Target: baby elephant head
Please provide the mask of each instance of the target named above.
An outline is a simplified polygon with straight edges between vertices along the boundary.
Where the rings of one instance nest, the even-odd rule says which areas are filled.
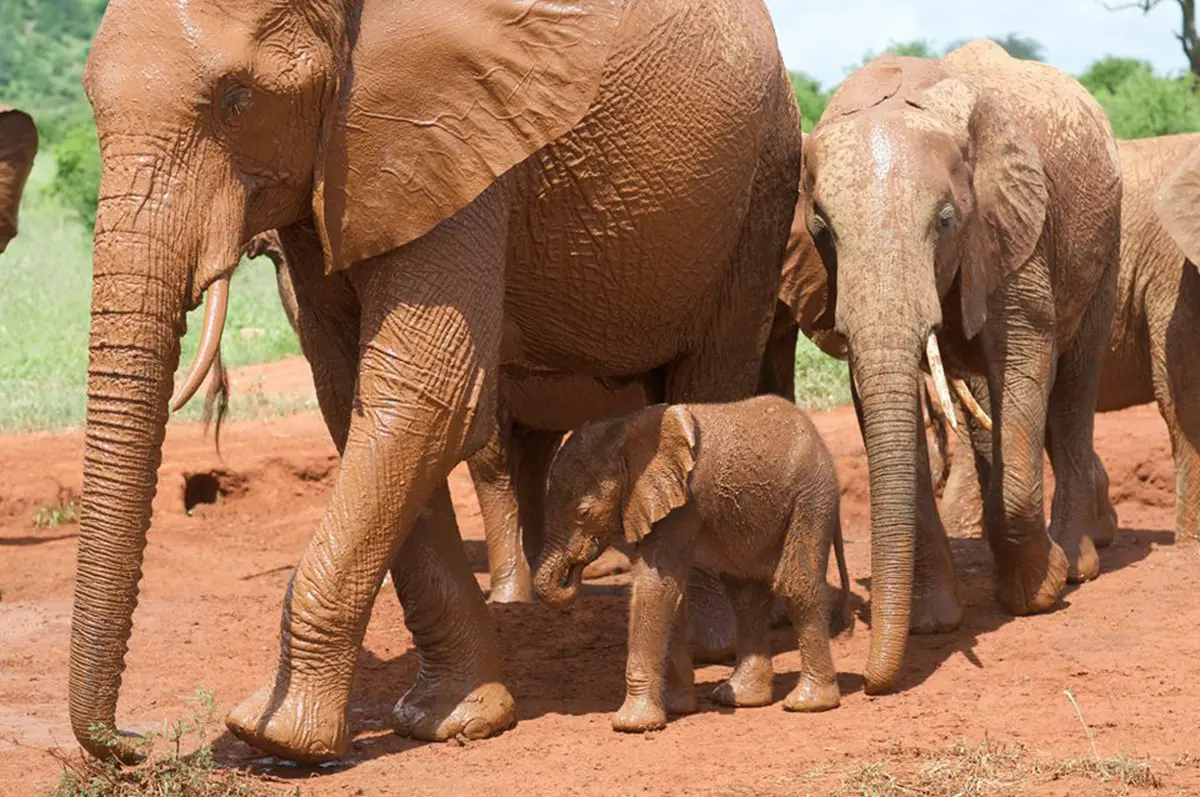
[[[565,606],[575,601],[584,567],[622,534],[628,543],[636,544],[649,534],[654,524],[688,501],[690,476],[695,463],[697,436],[695,419],[684,407],[656,405],[624,417],[587,424],[572,434],[557,454],[550,468],[545,511],[547,535],[534,584],[539,595],[554,606]]]

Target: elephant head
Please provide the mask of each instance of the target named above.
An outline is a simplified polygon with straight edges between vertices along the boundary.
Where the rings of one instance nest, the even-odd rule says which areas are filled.
[[[320,239],[327,273],[408,244],[469,204],[503,173],[576,125],[594,99],[625,0],[509,0],[394,2],[383,0],[196,0],[166,4],[149,0],[112,0],[95,36],[83,79],[98,127],[103,168],[94,241],[92,317],[81,525],[70,664],[70,713],[75,736],[93,755],[128,754],[129,750],[100,741],[92,730],[111,731],[141,572],[142,557],[186,311],[210,296],[196,369],[207,371],[220,339],[227,279],[248,239],[265,230],[309,223]]]
[[[1181,162],[1159,187],[1154,200],[1155,210],[1161,222],[1179,248],[1195,267],[1200,268],[1200,147],[1196,147],[1192,154]]]
[[[18,233],[18,209],[25,184],[31,170],[38,147],[38,139],[36,127],[31,117],[23,112],[7,106],[0,105],[0,253],[4,252],[8,244]]]
[[[816,329],[832,329],[848,343],[852,375],[862,407],[864,435],[869,462],[872,534],[872,644],[865,675],[867,692],[880,692],[892,684],[898,672],[909,629],[914,561],[922,359],[927,358],[943,405],[950,402],[937,342],[938,334],[971,340],[985,324],[990,293],[1030,257],[1042,233],[1048,193],[1037,148],[1026,141],[995,96],[954,71],[951,63],[888,56],[872,62],[843,82],[804,148],[802,217],[825,266],[829,296]]]
[[[586,424],[572,434],[558,451],[550,467],[545,507],[546,537],[534,581],[535,590],[548,602],[559,607],[570,604],[576,597],[584,569],[604,548],[621,539],[633,546],[650,533],[653,525],[687,502],[690,478],[695,462],[697,439],[695,420],[687,408],[659,404],[619,418]]]

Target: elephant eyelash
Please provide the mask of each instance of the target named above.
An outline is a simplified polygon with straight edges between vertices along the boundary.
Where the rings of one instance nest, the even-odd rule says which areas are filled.
[[[251,101],[251,90],[245,87],[237,87],[226,92],[222,97],[220,103],[220,109],[222,120],[228,122],[232,121],[243,115],[249,108]]]
[[[954,206],[949,203],[945,203],[938,211],[935,217],[935,226],[940,232],[951,228],[957,220],[957,212]]]

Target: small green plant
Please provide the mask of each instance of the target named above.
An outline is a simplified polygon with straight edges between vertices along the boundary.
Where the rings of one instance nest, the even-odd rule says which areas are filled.
[[[36,528],[55,528],[77,522],[78,518],[76,499],[69,491],[60,491],[55,503],[38,509],[33,519],[33,523]]]
[[[146,759],[134,767],[123,767],[115,763],[88,758],[70,758],[60,753],[55,755],[63,770],[57,786],[41,797],[274,797],[282,793],[262,779],[243,771],[223,768],[216,764],[207,736],[219,720],[212,691],[201,689],[196,692],[197,707],[192,713],[172,723],[164,723],[162,729],[148,733],[136,742],[136,748]],[[111,729],[97,726],[89,728],[93,739],[102,745],[115,743],[117,734]],[[289,794],[299,794],[297,788]]]

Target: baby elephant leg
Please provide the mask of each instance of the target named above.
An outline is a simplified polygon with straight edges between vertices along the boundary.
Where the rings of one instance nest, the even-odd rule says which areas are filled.
[[[776,591],[787,601],[798,640],[801,662],[799,682],[784,700],[783,707],[787,711],[814,712],[832,709],[840,704],[840,694],[830,644],[825,585],[832,531],[822,531],[823,524],[812,524],[797,512],[785,541],[783,553],[775,578]]]
[[[687,600],[686,590],[684,590],[674,615],[670,640],[665,701],[666,709],[669,714],[680,715],[694,713],[697,709],[694,688],[694,670],[689,635]]]
[[[733,606],[736,625],[736,666],[729,678],[717,686],[712,696],[716,702],[730,706],[764,706],[772,701],[773,671],[769,635],[769,624],[774,601],[769,585],[764,582],[723,577],[723,581]]]

